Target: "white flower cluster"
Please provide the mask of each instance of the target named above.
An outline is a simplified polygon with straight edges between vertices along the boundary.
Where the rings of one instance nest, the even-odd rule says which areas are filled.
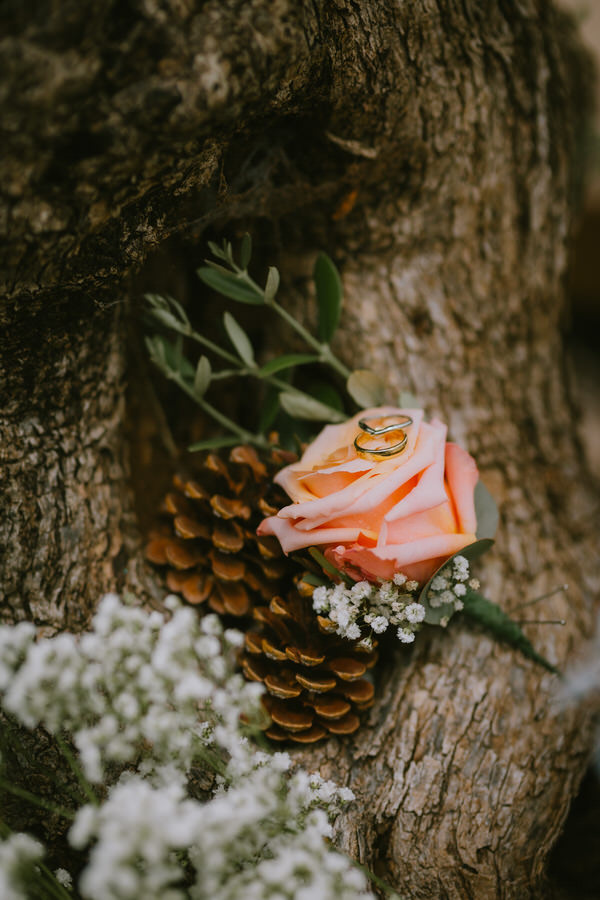
[[[45,853],[42,845],[27,834],[17,833],[9,836],[5,839],[0,841],[0,897],[4,900],[26,900],[30,896],[29,885],[31,879],[32,867],[40,861]]]
[[[375,584],[365,581],[357,582],[351,586],[340,583],[331,587],[323,586],[316,587],[312,597],[314,610],[320,614],[326,614],[329,619],[336,624],[336,633],[350,640],[360,640],[368,648],[372,643],[372,635],[382,633],[392,626],[397,627],[396,636],[402,643],[411,643],[425,616],[425,608],[415,600],[419,582],[409,580],[401,573],[396,573],[391,581],[385,581]]]
[[[122,604],[115,594],[104,597],[92,622],[92,631],[77,639],[73,634],[63,634],[36,642],[33,626],[0,627],[0,686],[4,708],[31,729],[40,723],[53,734],[69,731],[79,752],[85,775],[91,782],[101,782],[109,764],[137,761],[143,749],[147,770],[168,764],[187,771],[199,747],[212,740],[216,715],[223,736],[235,731],[240,714],[256,714],[261,690],[260,685],[247,683],[240,674],[232,675],[226,658],[241,636],[236,632],[223,632],[215,615],[200,619],[191,608],[175,608],[171,621],[165,622],[161,614]]]
[[[101,801],[79,808],[69,833],[70,843],[88,857],[74,890],[88,900],[250,900],[355,900],[370,897],[365,876],[323,839],[331,837],[330,821],[352,797],[351,792],[293,767],[287,753],[259,753],[241,732],[240,716],[252,716],[263,688],[232,674],[231,651],[241,641],[240,633],[225,631],[214,616],[203,618],[171,601],[173,616],[168,622],[109,595],[102,601],[90,632],[77,640],[68,634],[35,642],[35,631],[30,626],[0,627],[0,690],[5,708],[29,727],[41,722],[52,732],[71,731],[87,778],[105,780]],[[218,788],[206,803],[189,795],[187,788],[191,765],[213,758]],[[0,847],[0,897],[24,900],[26,894],[16,892],[14,853],[4,853]],[[69,897],[67,871],[55,876],[53,896]],[[106,776],[120,762],[121,776],[111,783]],[[24,835],[15,835],[10,841],[31,841],[25,846],[41,847]]]
[[[136,775],[120,780],[101,807],[88,806],[80,811],[70,834],[76,848],[93,844],[88,865],[79,886],[83,896],[92,900],[136,900],[140,897],[165,900],[227,900],[275,898],[307,898],[365,897],[366,880],[342,855],[330,851],[322,838],[332,836],[327,812],[314,808],[317,803],[328,805],[331,812],[343,798],[333,785],[301,772],[289,777],[290,760],[286,753],[270,757],[264,757],[252,769],[204,805],[186,796],[183,784],[172,783],[158,788]],[[182,886],[181,854],[186,857],[187,886]]]
[[[428,604],[435,609],[445,606],[449,607],[449,615],[443,618],[439,623],[443,626],[447,625],[450,615],[463,609],[464,605],[462,598],[467,594],[467,583],[470,588],[476,590],[480,587],[478,579],[470,578],[470,567],[469,562],[463,555],[457,555],[433,579],[428,594]]]

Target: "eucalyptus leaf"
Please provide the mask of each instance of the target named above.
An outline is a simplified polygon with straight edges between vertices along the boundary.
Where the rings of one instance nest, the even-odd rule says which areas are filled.
[[[410,392],[401,391],[398,397],[398,404],[400,408],[405,409],[420,409],[421,405],[415,395]]]
[[[430,606],[429,597],[432,583],[435,577],[441,574],[446,567],[451,566],[452,562],[456,556],[463,556],[470,562],[489,550],[493,546],[494,541],[490,539],[482,539],[474,542],[458,551],[446,560],[436,571],[431,577],[422,590],[419,597],[419,601],[426,609],[425,622],[429,624],[439,625],[442,619],[454,615],[456,611],[452,603],[444,604],[438,607]]]
[[[264,299],[266,303],[270,303],[274,298],[279,287],[280,277],[278,270],[274,267],[269,267],[268,273],[264,291]]]
[[[494,538],[498,527],[499,519],[499,513],[497,505],[493,497],[483,482],[481,480],[477,482],[474,493],[474,499],[477,527],[476,534],[477,538]]]
[[[295,418],[315,421],[338,422],[346,421],[346,415],[322,403],[307,395],[296,394],[295,392],[284,391],[279,396],[279,400],[282,407],[288,414]]]
[[[174,309],[177,314],[182,322],[189,327],[190,327],[189,319],[183,307],[174,297],[168,296],[166,300],[170,306]]]
[[[306,354],[289,354],[271,360],[259,369],[260,376],[267,376],[297,366],[319,361],[319,357],[314,355]]]
[[[163,344],[158,336],[154,336],[152,337],[146,337],[145,342],[147,349],[152,360],[158,366],[163,367],[166,363],[166,359]]]
[[[188,334],[190,330],[189,324],[183,322],[169,311],[165,309],[157,308],[151,308],[150,313],[155,319],[165,326],[182,334]]]
[[[497,639],[505,642],[516,648],[526,657],[536,662],[552,673],[560,674],[559,670],[539,653],[535,649],[518,624],[507,615],[497,604],[490,601],[474,590],[469,589],[463,599],[465,616],[483,626],[493,634]]]
[[[354,370],[347,379],[346,386],[348,392],[352,398],[361,408],[376,407],[380,406],[384,402],[385,394],[385,384],[381,378],[372,371],[365,369]]]
[[[194,375],[194,367],[182,354],[181,337],[178,336],[175,343],[171,343],[168,339],[163,336],[157,336],[156,340],[160,342],[167,366],[172,372],[176,372],[180,374],[185,378],[192,378]]]
[[[237,279],[238,276],[227,267],[213,261],[214,260],[206,259],[206,266],[218,272],[230,279],[232,278]]]
[[[191,452],[204,450],[217,449],[236,445],[240,443],[240,438],[233,435],[231,436],[224,436],[212,438],[197,442],[187,448]]]
[[[252,242],[250,234],[246,231],[242,239],[240,251],[240,267],[246,271],[251,258],[252,248]]]
[[[194,391],[198,397],[202,397],[206,392],[210,384],[212,373],[210,362],[206,356],[201,356],[196,369],[194,379]]]
[[[240,281],[238,276],[232,273],[211,268],[207,266],[197,270],[198,277],[208,286],[212,289],[230,298],[246,304],[255,305],[263,305],[263,296],[246,283]]]
[[[224,317],[224,325],[227,333],[234,347],[242,360],[248,366],[252,368],[256,366],[254,355],[254,351],[250,340],[245,332],[230,313],[225,312]]]
[[[270,387],[265,393],[265,397],[261,405],[261,409],[258,427],[258,432],[263,435],[272,425],[276,418],[279,408],[279,400],[278,391]]]
[[[158,294],[151,293],[147,293],[143,296],[149,304],[154,308],[164,309],[168,309],[168,303],[165,298]]]
[[[339,273],[335,265],[326,253],[321,252],[318,256],[314,266],[313,275],[316,291],[318,311],[318,336],[321,341],[329,343],[338,327],[341,311],[343,291]]]
[[[208,240],[208,247],[215,257],[222,259],[222,260],[227,261],[227,255],[223,248],[214,242]]]
[[[329,381],[323,380],[311,381],[305,390],[309,395],[322,403],[340,412],[344,412],[344,403],[340,394],[333,384]]]

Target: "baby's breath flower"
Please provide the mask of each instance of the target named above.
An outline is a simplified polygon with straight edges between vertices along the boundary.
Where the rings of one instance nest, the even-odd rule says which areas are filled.
[[[378,634],[383,632],[387,629],[389,625],[389,621],[383,616],[377,616],[372,620],[371,625],[374,632]]]
[[[424,606],[419,603],[411,603],[406,608],[404,612],[407,620],[412,624],[416,624],[421,622],[424,620],[426,612]]]
[[[414,590],[419,586],[417,582],[408,581],[402,573],[398,573],[391,581],[384,581],[374,584],[364,581],[358,582],[349,587],[339,584],[330,587],[322,586],[316,588],[313,594],[313,608],[318,614],[326,610],[330,620],[336,624],[336,632],[341,636],[351,640],[358,640],[366,628],[370,629],[372,634],[381,634],[391,626],[397,626],[403,622],[403,632],[411,633],[417,630],[425,615],[419,618],[422,607],[414,602]],[[407,608],[411,608],[410,617],[406,612]],[[368,646],[372,647],[372,639]]]
[[[71,875],[66,869],[62,868],[58,868],[54,873],[56,879],[59,884],[68,889],[72,889],[73,880]]]
[[[399,627],[397,631],[397,636],[400,641],[404,643],[412,643],[415,639],[415,633],[403,627]]]
[[[0,629],[0,687],[5,705],[23,722],[42,723],[52,731],[70,730],[86,777],[106,783],[101,803],[80,807],[68,836],[71,844],[88,856],[75,890],[87,900],[234,900],[271,900],[276,897],[360,900],[370,896],[364,876],[322,839],[333,836],[330,821],[352,797],[351,792],[293,767],[289,754],[258,752],[240,732],[240,715],[252,718],[264,686],[248,682],[232,670],[232,652],[239,643],[238,632],[223,631],[217,616],[198,617],[173,599],[168,602],[173,615],[167,622],[158,614],[123,604],[112,594],[101,602],[90,633],[77,640],[71,634],[35,642],[32,628]],[[22,878],[40,858],[44,848],[24,834],[0,843],[0,895],[3,900],[25,900],[30,895]],[[214,796],[205,803],[185,794],[192,763],[208,751],[221,761]],[[348,612],[347,633],[361,635],[355,620],[357,602],[342,584],[334,591],[335,601]],[[127,769],[115,783],[105,780],[117,763]],[[58,869],[56,880],[65,887],[71,883],[69,873]]]
[[[0,842],[0,897],[4,900],[27,900],[31,895],[28,887],[34,874],[34,867],[42,858],[44,854],[44,849],[42,845],[27,834],[21,833],[15,833]]]

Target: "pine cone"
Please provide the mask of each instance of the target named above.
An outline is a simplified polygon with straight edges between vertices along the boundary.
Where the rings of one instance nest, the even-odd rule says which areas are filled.
[[[314,615],[310,598],[312,587],[301,579],[287,597],[274,596],[268,607],[259,605],[252,611],[257,626],[246,632],[242,667],[247,679],[264,682],[268,692],[262,702],[273,723],[266,731],[266,735],[277,742],[290,740],[301,743],[311,743],[333,734],[339,735],[353,733],[360,725],[359,714],[372,705],[374,693],[373,682],[362,677],[377,661],[376,649],[366,650],[355,643],[331,634],[331,622]]]
[[[162,508],[164,522],[146,546],[146,556],[152,563],[166,567],[166,586],[192,604],[206,606],[221,615],[228,614],[240,618],[236,626],[245,631],[245,648],[239,662],[247,679],[263,682],[268,692],[262,701],[272,721],[265,734],[273,740],[312,743],[331,734],[353,734],[360,725],[359,714],[373,704],[374,685],[362,676],[376,663],[376,653],[338,636],[332,622],[314,614],[311,598],[313,589],[299,561],[286,558],[275,537],[257,537],[256,528],[262,520],[290,502],[285,494],[272,480],[277,470],[296,457],[274,449],[264,463],[250,446],[238,446],[232,449],[227,460],[211,453],[204,457],[194,478],[174,476],[174,490],[165,497]],[[314,570],[314,563],[308,557],[305,568]],[[243,617],[253,616],[247,628]]]
[[[205,456],[195,478],[175,476],[173,480],[174,490],[165,497],[161,511],[165,520],[162,527],[154,532],[146,548],[146,556],[152,563],[167,567],[166,580],[168,588],[192,604],[206,604],[217,613],[238,616],[248,615],[257,603],[261,604],[289,588],[292,574],[277,540],[271,537],[258,537],[255,530],[262,519],[275,513],[288,502],[285,494],[273,482],[274,473],[291,458],[282,451],[273,450],[266,463],[261,461],[252,447],[243,445],[232,449],[228,461],[212,453]]]

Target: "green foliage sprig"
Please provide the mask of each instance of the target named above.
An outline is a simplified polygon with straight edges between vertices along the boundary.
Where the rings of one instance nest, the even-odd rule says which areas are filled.
[[[215,259],[209,259],[198,271],[199,278],[213,290],[232,300],[248,305],[264,307],[282,318],[304,342],[311,352],[279,355],[259,366],[250,337],[230,312],[224,312],[223,325],[234,353],[194,330],[183,307],[173,297],[145,294],[149,312],[155,321],[177,335],[173,342],[160,333],[146,338],[146,344],[152,360],[166,377],[174,381],[210,416],[229,434],[195,444],[189,449],[196,450],[229,446],[241,441],[263,447],[269,445],[265,433],[278,411],[282,410],[294,419],[335,423],[346,420],[346,414],[326,400],[317,399],[280,376],[298,367],[314,364],[328,367],[336,378],[343,378],[349,398],[360,407],[377,406],[383,402],[385,389],[382,379],[369,370],[349,370],[333,352],[330,345],[339,323],[343,299],[342,283],[338,271],[331,259],[324,252],[318,255],[313,272],[318,312],[316,337],[276,300],[281,278],[276,267],[269,267],[264,288],[252,278],[248,271],[252,251],[250,235],[246,234],[241,242],[239,264],[235,259],[231,243],[225,240],[221,246],[209,241],[209,247]],[[206,399],[207,390],[217,382],[240,375],[257,380],[272,388],[276,401],[255,433],[231,420]],[[183,354],[183,338],[188,338],[228,365],[216,371],[208,356],[203,353],[195,365]]]

